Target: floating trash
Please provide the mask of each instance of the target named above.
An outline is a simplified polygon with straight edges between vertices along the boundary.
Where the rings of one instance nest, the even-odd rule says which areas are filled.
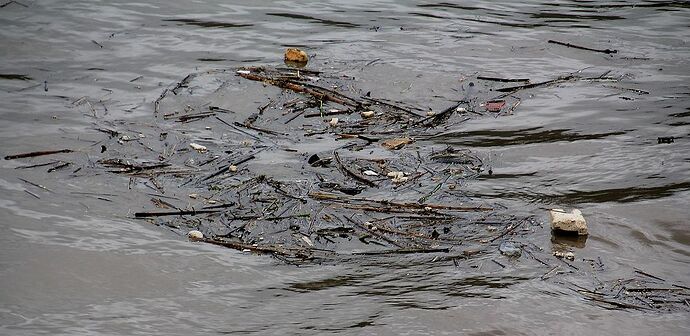
[[[520,246],[513,242],[509,241],[504,241],[506,242],[503,242],[499,245],[499,249],[500,253],[509,257],[520,257],[522,252],[522,250]]]
[[[207,151],[207,147],[205,146],[194,143],[190,143],[190,147],[197,151],[201,153],[203,153]]]
[[[204,238],[204,236],[202,232],[197,230],[190,230],[187,235],[190,239],[195,240],[200,240]]]

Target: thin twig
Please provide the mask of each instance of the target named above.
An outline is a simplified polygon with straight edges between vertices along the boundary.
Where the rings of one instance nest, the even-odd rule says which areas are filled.
[[[375,183],[361,176],[348,168],[343,164],[341,159],[337,151],[334,151],[334,157],[339,166],[340,170],[344,172],[346,175],[350,175],[351,176],[357,180],[366,184],[373,187],[379,186]]]
[[[74,152],[73,150],[69,149],[61,149],[63,150],[58,150],[38,151],[25,153],[9,155],[4,158],[6,160],[11,160],[15,159],[33,157],[63,153],[70,153]]]
[[[597,49],[586,47],[575,45],[569,43],[552,40],[548,40],[548,43],[556,44],[572,48],[584,50],[597,52],[609,54],[617,53],[618,51],[617,50],[605,49]]]

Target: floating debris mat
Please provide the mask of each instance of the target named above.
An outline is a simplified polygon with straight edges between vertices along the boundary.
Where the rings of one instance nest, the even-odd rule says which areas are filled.
[[[466,149],[442,146],[425,141],[430,137],[467,120],[512,112],[519,100],[515,98],[496,100],[489,87],[473,82],[465,83],[463,97],[435,111],[412,103],[379,98],[374,93],[358,91],[356,79],[341,74],[293,68],[247,67],[233,71],[193,74],[165,89],[155,104],[157,115],[173,125],[166,132],[166,138],[185,138],[175,132],[176,124],[201,123],[207,128],[223,128],[228,131],[222,138],[189,139],[188,144],[179,144],[173,156],[168,148],[163,162],[134,163],[123,158],[101,159],[98,163],[111,172],[157,181],[160,190],[175,188],[189,197],[194,205],[180,206],[158,199],[154,203],[156,210],[136,212],[135,216],[184,231],[193,229],[192,239],[248,252],[268,254],[293,262],[321,261],[342,258],[434,253],[465,258],[485,249],[496,250],[501,238],[529,233],[533,221],[515,216],[499,205],[476,200],[465,191],[466,182],[486,172],[487,168],[481,157]],[[251,87],[265,92],[265,101],[243,117],[220,98],[235,85],[251,85],[260,84]],[[199,92],[210,83],[219,83],[216,89]]]
[[[606,275],[607,267],[599,257],[595,260],[583,259],[581,265],[589,270],[580,270],[568,263],[563,263],[552,268],[542,276],[542,280],[552,281],[560,284],[587,300],[606,309],[623,309],[664,312],[690,311],[690,288],[681,284],[670,282],[660,277],[635,268],[629,277],[607,280],[599,280]]]

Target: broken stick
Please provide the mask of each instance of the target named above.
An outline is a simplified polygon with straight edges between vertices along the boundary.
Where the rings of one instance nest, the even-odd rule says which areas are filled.
[[[610,54],[617,53],[618,51],[614,49],[615,50],[607,49],[597,49],[591,48],[575,45],[569,43],[552,40],[548,40],[548,43],[556,44],[568,47],[573,48],[590,51],[603,53]]]
[[[60,150],[39,151],[24,153],[5,156],[4,160],[11,160],[15,159],[33,157],[63,153],[69,153],[73,152],[73,150],[67,149],[64,149]]]

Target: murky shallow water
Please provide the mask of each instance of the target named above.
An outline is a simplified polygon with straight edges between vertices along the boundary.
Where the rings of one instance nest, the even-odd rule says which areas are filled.
[[[302,46],[318,63],[360,76],[360,84],[390,98],[404,98],[435,109],[457,98],[461,78],[477,74],[546,80],[581,69],[596,75],[608,71],[625,79],[619,83],[571,83],[531,91],[513,116],[473,120],[434,139],[434,143],[467,147],[490,159],[495,175],[481,177],[465,186],[476,197],[499,200],[511,209],[546,220],[545,207],[580,207],[590,223],[592,234],[577,256],[590,259],[601,258],[607,266],[606,280],[629,277],[635,267],[677,284],[690,284],[690,235],[688,229],[690,190],[690,85],[690,9],[686,2],[528,2],[523,4],[404,2],[253,2],[250,6],[215,2],[23,1],[0,8],[0,121],[3,155],[45,148],[88,148],[95,139],[92,111],[71,104],[84,95],[105,101],[94,107],[98,120],[147,120],[162,88],[192,72],[245,65],[279,63],[284,46]],[[288,266],[268,258],[190,242],[171,231],[128,218],[145,199],[128,192],[126,183],[101,176],[69,180],[20,169],[21,162],[0,162],[0,217],[4,234],[0,241],[0,326],[3,334],[328,334],[580,334],[688,334],[688,312],[658,313],[604,309],[573,294],[565,287],[538,279],[548,268],[516,263],[505,269],[490,264],[475,273],[446,264],[413,265],[406,259],[350,265]],[[620,50],[614,56],[577,50],[546,43],[550,39]],[[246,101],[227,102],[247,114],[266,98],[250,95]],[[550,232],[545,227],[532,241],[549,251]],[[110,193],[109,202],[73,192]],[[656,144],[659,136],[676,136],[673,144]],[[51,193],[24,183],[19,177],[47,186]]]

